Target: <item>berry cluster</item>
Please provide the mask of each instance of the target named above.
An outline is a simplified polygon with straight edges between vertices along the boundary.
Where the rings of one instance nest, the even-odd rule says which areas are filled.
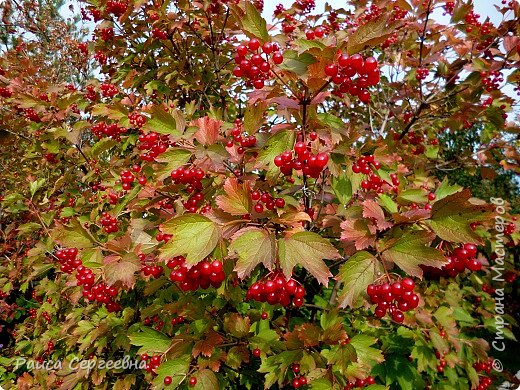
[[[235,125],[229,134],[233,137],[226,142],[226,147],[229,148],[233,147],[236,143],[239,145],[237,149],[238,154],[242,154],[245,152],[245,148],[255,146],[257,141],[256,137],[243,132],[242,129],[242,124],[240,119],[236,119],[234,123]]]
[[[145,369],[147,372],[156,374],[155,373],[155,371],[159,366],[161,362],[161,355],[148,356],[147,354],[142,354],[140,359],[147,362]],[[168,384],[172,383],[171,382],[171,378],[170,376],[170,380]]]
[[[260,213],[264,212],[264,205],[267,210],[274,210],[274,208],[283,208],[285,205],[285,200],[282,198],[273,198],[269,193],[265,192],[261,192],[255,189],[251,194],[251,199],[257,202],[254,207],[255,212]]]
[[[381,166],[380,162],[376,161],[375,160],[373,155],[361,156],[357,161],[352,167],[352,171],[357,174],[360,173],[367,175],[367,179],[361,181],[361,187],[366,190],[373,190],[383,194],[384,190],[382,187],[385,184],[389,184],[378,176],[374,171],[379,170]],[[399,183],[399,181],[396,174],[391,175],[393,188],[396,190]]]
[[[107,1],[106,10],[107,12],[112,14],[117,17],[122,15],[127,11],[128,5],[126,1],[114,0],[109,0]]]
[[[492,360],[491,360],[487,362],[478,362],[473,364],[473,369],[474,367],[477,372],[481,372],[484,373],[488,375],[490,374],[493,366],[492,364]],[[476,386],[476,390],[485,390],[491,386],[492,382],[491,378],[488,376],[479,376],[479,383],[477,387]]]
[[[260,302],[266,302],[272,305],[279,304],[286,307],[291,303],[291,297],[293,306],[300,307],[304,304],[305,289],[300,283],[293,279],[286,280],[286,279],[281,271],[275,271],[270,273],[260,280],[252,284],[247,291],[246,296],[247,300],[254,300]]]
[[[292,151],[285,151],[274,158],[274,163],[284,175],[289,176],[292,174],[292,170],[302,171],[304,175],[314,178],[318,178],[327,165],[330,156],[326,153],[322,152],[316,154],[312,154],[308,146],[302,141],[297,141],[294,146],[294,158]]]
[[[223,270],[223,265],[221,261],[217,260],[210,262],[205,260],[200,262],[188,269],[184,256],[178,256],[169,260],[166,264],[168,268],[172,270],[170,274],[170,279],[174,282],[179,283],[180,288],[184,291],[196,291],[199,287],[203,289],[207,289],[211,286],[217,288],[221,285],[225,278],[225,274]]]
[[[365,59],[359,54],[355,54],[351,56],[343,53],[337,56],[337,63],[328,64],[325,68],[325,74],[331,78],[332,82],[338,86],[334,93],[339,96],[348,93],[353,96],[357,96],[362,103],[369,103],[371,99],[370,94],[367,88],[378,84],[380,80],[380,73],[377,60],[373,57],[369,57]]]
[[[235,63],[237,64],[232,73],[237,77],[243,77],[247,79],[249,84],[251,84],[257,89],[261,89],[265,86],[265,81],[271,76],[269,58],[276,65],[283,63],[283,56],[277,43],[267,42],[261,46],[259,39],[254,38],[248,41],[247,45],[240,45],[236,48]]]
[[[85,98],[91,102],[93,102],[97,100],[98,96],[94,86],[92,85],[88,85],[86,88]]]
[[[83,285],[88,291],[92,285],[93,286],[95,279],[92,269],[82,266],[84,265],[79,265],[76,269],[76,281],[78,286],[79,286]]]
[[[161,136],[155,132],[151,132],[147,134],[140,134],[138,139],[139,143],[137,147],[140,151],[146,150],[148,151],[140,154],[140,158],[145,161],[152,162],[159,155],[165,152],[170,144],[169,138],[166,134]]]
[[[447,256],[447,263],[441,269],[427,266],[422,267],[427,277],[431,279],[442,277],[454,277],[468,269],[472,271],[478,271],[482,268],[482,264],[476,259],[477,252],[477,248],[474,244],[466,243],[459,247],[454,249],[451,255]]]
[[[448,14],[452,15],[454,11],[455,6],[455,2],[453,1],[447,1],[443,7],[445,11],[445,15]]]
[[[89,301],[96,301],[105,304],[109,312],[113,312],[122,310],[119,304],[113,301],[113,298],[117,296],[118,292],[117,288],[113,286],[109,286],[104,283],[102,283],[92,286],[88,285],[84,285],[83,297]]]
[[[77,259],[78,249],[76,248],[63,248],[55,251],[55,256],[59,259],[60,265],[60,270],[65,273],[70,274],[79,266],[82,264],[81,259]]]
[[[384,317],[388,312],[395,322],[402,323],[404,319],[403,311],[408,311],[418,307],[419,299],[418,295],[413,292],[415,285],[414,281],[410,278],[404,278],[400,281],[396,281],[391,284],[389,283],[385,283],[378,285],[370,284],[367,288],[367,293],[370,298],[371,303],[376,304],[375,315],[379,318]]]
[[[313,40],[316,38],[323,38],[325,35],[326,29],[320,26],[316,27],[317,28],[307,30],[305,33],[308,40]]]
[[[429,73],[429,71],[427,68],[421,67],[423,68],[417,68],[416,73],[416,79],[418,80],[422,80],[426,79]]]
[[[106,64],[107,58],[106,54],[101,51],[97,51],[94,55],[93,58],[98,61],[100,65],[102,65]]]
[[[102,217],[99,222],[102,227],[103,225],[103,230],[107,233],[114,233],[118,231],[119,229],[117,218],[112,216],[107,212],[102,212]]]
[[[187,201],[183,202],[183,205],[187,211],[187,212],[192,213],[196,213],[204,199],[204,195],[200,192],[196,192],[191,195]],[[200,213],[203,214],[210,210],[211,206],[207,204],[200,209]]]
[[[294,372],[295,378],[292,379],[291,384],[293,388],[299,388],[308,384],[308,381],[306,377],[300,374],[300,364],[296,363],[293,363],[291,367],[293,374]]]
[[[350,390],[356,388],[361,388],[375,384],[375,379],[371,376],[369,376],[363,379],[361,378],[357,378],[355,382],[350,382],[346,385],[345,385],[343,389],[346,390]]]
[[[98,34],[103,41],[107,42],[113,39],[114,37],[114,31],[112,27],[105,27],[107,28],[103,28],[98,31]]]
[[[143,265],[141,269],[142,273],[143,271],[144,276],[151,276],[154,278],[158,278],[162,275],[163,271],[163,267],[162,267],[158,265]]]
[[[41,122],[41,120],[37,112],[32,108],[28,108],[24,109],[24,114],[26,118],[32,121],[37,123]]]
[[[171,319],[171,324],[174,326],[184,323],[185,319],[184,316],[180,315]]]
[[[101,92],[103,97],[107,97],[111,98],[113,97],[119,92],[116,86],[110,83],[102,83],[100,87]]]
[[[202,185],[201,180],[206,176],[203,170],[199,168],[191,168],[187,169],[183,167],[180,167],[171,172],[171,177],[175,184],[187,184],[186,190],[189,194],[197,190],[202,190]]]
[[[140,128],[145,124],[146,124],[147,119],[146,116],[143,115],[136,112],[133,112],[128,115],[128,118],[131,124],[139,128]]]
[[[91,131],[96,137],[101,138],[104,136],[109,137],[116,140],[120,140],[121,135],[127,132],[127,128],[123,127],[119,127],[116,123],[108,124],[104,122],[99,122],[91,125]]]
[[[480,15],[475,13],[474,10],[470,10],[465,16],[465,21],[467,25],[465,30],[469,33],[473,31],[473,27],[481,28],[481,24],[478,20],[480,17]]]
[[[158,234],[157,232],[156,239],[158,241],[163,241],[165,243],[169,241],[173,236],[170,234],[168,234],[160,232]]]
[[[53,322],[52,321],[52,319],[49,313],[45,311],[42,312],[42,317],[49,323]],[[14,335],[13,336],[14,338]]]
[[[483,70],[480,74],[481,79],[487,91],[489,92],[500,89],[500,83],[504,81],[504,79],[502,75],[499,71],[491,71],[487,72]]]
[[[12,95],[12,91],[5,87],[0,87],[0,96],[6,98],[10,98]]]
[[[157,27],[152,29],[152,36],[157,39],[164,40],[168,39],[168,37],[167,33],[163,30]]]

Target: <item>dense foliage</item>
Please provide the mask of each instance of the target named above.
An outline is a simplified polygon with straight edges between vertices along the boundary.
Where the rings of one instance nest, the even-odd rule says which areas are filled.
[[[518,240],[518,120],[515,116],[520,76],[519,4],[512,0],[496,4],[504,19],[497,25],[476,14],[470,1],[348,1],[344,8],[327,7],[317,16],[313,0],[298,0],[288,9],[278,5],[270,25],[261,17],[262,1],[90,0],[79,11],[84,23],[95,26],[90,40],[82,41],[75,26],[62,21],[52,0],[47,11],[30,1],[6,2],[2,9],[6,29],[0,35],[5,45],[0,57],[0,132],[1,162],[0,254],[1,386],[26,389],[151,388],[238,389],[243,388],[376,389],[485,389],[512,378],[516,340]],[[127,362],[114,368],[105,362]]]

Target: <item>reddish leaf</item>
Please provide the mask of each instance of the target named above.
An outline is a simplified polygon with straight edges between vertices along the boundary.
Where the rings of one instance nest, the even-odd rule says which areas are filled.
[[[363,217],[373,220],[376,224],[378,230],[384,230],[388,229],[394,225],[390,222],[386,221],[383,209],[381,207],[378,203],[372,200],[365,200],[363,203]]]
[[[198,129],[194,135],[196,140],[200,143],[204,145],[210,145],[215,144],[219,137],[220,128],[223,122],[219,120],[216,120],[207,116],[191,121],[191,125],[198,127]]]

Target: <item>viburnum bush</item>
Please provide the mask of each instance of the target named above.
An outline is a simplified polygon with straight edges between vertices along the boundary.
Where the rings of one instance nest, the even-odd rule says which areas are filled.
[[[344,8],[325,7],[325,12],[315,15],[315,1],[297,0],[289,9],[278,5],[269,24],[261,16],[263,1],[92,0],[81,3],[80,17],[94,29],[87,41],[64,40],[70,66],[85,75],[93,69],[95,77],[47,78],[32,48],[38,43],[21,40],[0,55],[0,123],[10,152],[1,156],[0,254],[1,383],[4,388],[40,389],[174,389],[302,388],[307,389],[486,389],[512,376],[493,361],[514,353],[519,227],[512,205],[517,199],[477,199],[467,190],[446,178],[451,169],[480,170],[486,180],[506,171],[519,172],[517,100],[520,77],[519,3],[511,0],[495,5],[504,18],[498,26],[476,13],[470,1],[347,1]],[[472,130],[479,135],[478,149],[461,149],[457,157],[445,157],[452,138]],[[135,364],[110,368],[99,363],[127,359]]]

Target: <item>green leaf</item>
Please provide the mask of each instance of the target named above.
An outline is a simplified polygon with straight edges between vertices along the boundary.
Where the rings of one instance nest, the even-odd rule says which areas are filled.
[[[490,205],[475,205],[467,202],[471,195],[469,190],[464,190],[445,197],[433,204],[431,215],[431,227],[441,239],[458,243],[474,243],[479,244],[481,241],[480,237],[470,228],[470,223],[485,218],[490,210]]]
[[[298,39],[297,39],[292,42],[292,47],[296,49],[298,53],[302,53],[309,50],[313,49],[317,49],[321,51],[327,49],[326,45],[316,40]]]
[[[415,359],[417,363],[417,368],[419,372],[423,372],[429,369],[436,370],[437,366],[437,359],[434,351],[431,346],[427,344],[421,340],[418,340],[412,349],[411,357]]]
[[[109,150],[113,147],[119,143],[115,140],[111,138],[106,137],[101,139],[94,144],[89,151],[89,156],[93,158],[97,158],[103,153]]]
[[[91,236],[87,233],[82,225],[76,220],[72,220],[69,225],[59,225],[54,229],[52,230],[51,235],[54,241],[64,247],[75,247],[79,249],[88,248],[93,246],[93,242]]]
[[[161,354],[166,352],[170,346],[171,342],[170,338],[164,334],[148,327],[143,326],[140,331],[133,332],[128,335],[131,344],[140,347],[138,354],[147,353],[159,353]]]
[[[330,113],[318,113],[317,116],[318,120],[323,124],[329,127],[334,130],[339,130],[345,127],[345,124],[342,119]]]
[[[162,225],[162,232],[173,235],[172,239],[161,248],[160,253],[160,259],[167,259],[181,255],[185,256],[187,264],[193,265],[201,261],[211,253],[220,239],[220,231],[217,225],[208,218],[198,214],[187,214],[170,219]]]
[[[342,307],[350,306],[351,307],[357,307],[360,296],[365,292],[368,285],[374,281],[383,271],[382,265],[375,256],[365,251],[360,251],[351,256],[342,266],[339,271],[337,278],[343,282],[343,287],[338,296],[339,304]]]
[[[248,104],[245,110],[243,122],[243,129],[250,134],[255,134],[262,125],[264,121],[264,115],[267,105],[266,101],[262,101],[254,104]]]
[[[454,319],[458,322],[463,326],[470,326],[478,324],[479,321],[475,318],[474,318],[465,310],[459,307],[454,309],[453,315]]]
[[[177,388],[187,377],[189,371],[190,355],[179,358],[165,361],[161,363],[157,370],[157,375],[153,381],[154,389],[158,390],[163,388],[172,389]],[[168,386],[164,385],[164,378],[169,375],[172,379],[172,383]]]
[[[347,204],[350,200],[352,196],[352,186],[350,181],[346,174],[342,172],[340,175],[332,177],[332,183],[331,183],[334,193],[338,199],[341,204]]]
[[[267,359],[263,360],[258,372],[263,373],[267,373],[266,380],[264,385],[266,389],[271,388],[277,381],[280,387],[281,386],[288,368],[292,363],[300,360],[302,356],[302,350],[293,350],[291,351],[285,351],[269,357]]]
[[[433,239],[432,234],[426,231],[409,231],[401,237],[391,246],[382,253],[383,260],[392,262],[399,266],[406,274],[422,278],[423,270],[418,266],[423,265],[440,268],[447,262],[442,252],[437,249],[427,246]]]
[[[402,191],[397,198],[402,203],[426,203],[428,199],[427,198],[427,191],[423,189],[408,189],[403,191]]]
[[[367,47],[374,47],[383,42],[395,31],[395,27],[389,27],[389,14],[383,13],[382,15],[367,22],[359,27],[348,37],[347,48],[348,54],[350,55],[358,53]]]
[[[231,243],[228,249],[230,256],[237,255],[239,258],[234,269],[241,280],[247,277],[258,264],[263,263],[266,268],[272,270],[276,257],[276,245],[275,236],[269,233],[267,230],[254,227],[250,227],[241,230],[234,235]]]
[[[40,178],[30,183],[30,187],[31,199],[35,194],[46,182],[46,181],[44,178]]]
[[[350,364],[357,361],[358,357],[355,348],[350,343],[345,345],[336,345],[329,349],[321,349],[321,355],[327,359],[327,364],[335,366],[333,367],[337,370],[343,374],[345,374]]]
[[[441,184],[437,189],[435,192],[436,196],[436,200],[438,201],[446,197],[447,196],[451,195],[460,191],[464,188],[460,186],[455,184],[456,185],[450,185],[449,182],[447,175],[443,180]]]
[[[387,384],[391,384],[395,382],[399,383],[399,389],[406,390],[424,389],[425,385],[424,381],[419,373],[415,368],[405,357],[399,356],[392,356],[385,365],[387,376]]]
[[[331,381],[325,378],[318,378],[320,379],[312,380],[309,385],[311,390],[330,390],[334,387]]]
[[[453,312],[453,308],[449,308],[445,306],[440,306],[435,312],[433,315],[437,321],[444,329],[448,329],[456,327],[456,324],[454,318]]]
[[[351,338],[349,345],[355,348],[358,362],[364,366],[371,367],[378,363],[382,363],[385,359],[381,350],[380,350],[371,346],[376,343],[377,339],[367,335],[359,334]]]
[[[162,180],[170,175],[172,171],[186,164],[189,160],[192,154],[192,152],[185,149],[176,148],[174,149],[171,148],[156,158],[157,162],[166,163],[166,165],[161,166],[161,168],[156,172],[158,176],[157,177],[158,180]]]
[[[174,139],[179,138],[182,134],[177,128],[175,118],[168,112],[163,109],[162,106],[154,106],[151,112],[151,119],[148,119],[146,123],[143,127],[143,130],[150,132],[156,132],[160,134],[172,135]]]
[[[268,170],[266,177],[268,181],[271,181],[280,174],[280,170],[274,163],[274,158],[278,155],[287,150],[291,150],[294,145],[295,135],[295,131],[281,131],[269,138],[263,149],[259,153],[254,168],[261,169],[267,168]]]
[[[398,205],[393,201],[389,195],[385,194],[379,194],[378,199],[378,203],[389,212],[393,214],[398,212]]]
[[[223,188],[225,195],[220,195],[216,197],[216,203],[219,208],[228,213],[234,215],[243,215],[249,213],[251,210],[252,204],[249,185],[245,182],[239,182],[237,178],[234,177],[226,179]]]
[[[289,237],[279,239],[279,253],[280,265],[286,277],[290,278],[294,268],[298,263],[302,266],[317,279],[319,283],[327,285],[329,279],[332,275],[329,269],[322,259],[337,259],[341,257],[338,251],[328,240],[313,232],[299,232]]]
[[[245,33],[249,36],[255,37],[259,39],[264,43],[268,41],[269,39],[266,22],[253,4],[252,2],[246,2],[246,6],[245,13],[242,20],[242,27]]]
[[[284,52],[284,63],[280,64],[280,68],[290,72],[294,73],[299,76],[304,76],[307,72],[308,66],[316,62],[316,58],[312,55],[308,53],[304,53],[300,54],[293,50],[288,50]]]

